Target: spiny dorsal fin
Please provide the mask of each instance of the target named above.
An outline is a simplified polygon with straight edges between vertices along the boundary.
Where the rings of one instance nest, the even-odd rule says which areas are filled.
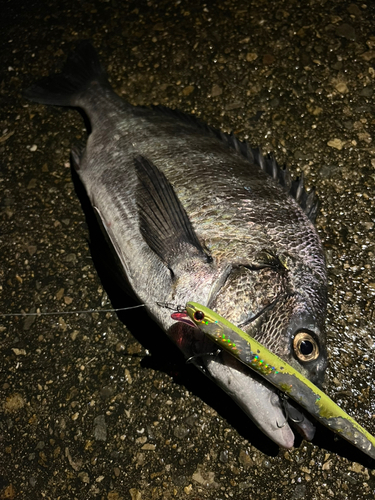
[[[319,204],[314,188],[307,192],[304,187],[303,175],[292,182],[289,169],[280,167],[272,155],[264,156],[259,148],[251,148],[246,141],[240,141],[233,133],[228,134],[209,126],[193,116],[184,113],[178,110],[173,110],[163,106],[155,106],[153,109],[166,115],[176,118],[185,123],[198,128],[210,135],[213,135],[243,156],[254,164],[260,167],[263,171],[267,173],[285,189],[287,193],[295,199],[299,204],[311,221],[315,222],[318,210]]]

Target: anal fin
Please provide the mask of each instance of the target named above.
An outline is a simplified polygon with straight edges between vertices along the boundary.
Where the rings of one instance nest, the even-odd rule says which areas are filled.
[[[71,161],[74,168],[77,173],[80,169],[81,161],[85,151],[85,143],[82,141],[73,145],[71,149]]]

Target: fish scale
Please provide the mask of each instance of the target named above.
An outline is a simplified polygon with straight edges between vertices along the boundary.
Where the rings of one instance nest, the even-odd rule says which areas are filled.
[[[294,436],[288,424],[282,427],[276,424],[285,420],[283,404],[267,381],[257,379],[250,369],[225,353],[208,357],[212,344],[185,324],[176,324],[160,303],[184,304],[190,300],[206,305],[224,317],[233,319],[246,333],[250,328],[254,336],[315,383],[322,383],[327,362],[325,331],[327,280],[322,246],[312,222],[316,216],[317,205],[314,193],[305,191],[302,179],[292,182],[288,171],[280,168],[273,158],[268,158],[235,137],[216,130],[180,112],[161,108],[134,107],[119,97],[112,89],[93,47],[84,41],[69,58],[61,73],[42,80],[28,89],[24,95],[31,100],[46,104],[81,107],[89,118],[91,130],[84,150],[72,149],[73,162],[103,229],[121,265],[123,275],[132,292],[146,307],[150,315],[193,363],[225,391],[268,436],[280,445],[288,448],[293,445]],[[302,333],[309,335],[311,346],[317,346],[317,357],[306,361],[302,353],[294,349],[292,341]]]

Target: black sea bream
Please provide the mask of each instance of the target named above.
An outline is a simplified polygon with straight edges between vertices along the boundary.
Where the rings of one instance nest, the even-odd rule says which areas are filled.
[[[220,386],[271,439],[283,447],[293,447],[294,435],[284,414],[299,427],[307,438],[312,438],[314,427],[290,404],[280,399],[277,391],[226,352],[215,353],[216,348],[200,331],[182,323],[175,323],[162,303],[181,305],[193,301],[206,305],[245,331],[250,330],[252,336],[317,384],[322,383],[327,362],[324,325],[327,299],[327,281],[323,250],[313,223],[317,208],[313,192],[306,194],[302,180],[292,182],[287,171],[280,169],[273,159],[266,158],[235,138],[215,130],[184,114],[164,108],[134,107],[119,97],[112,89],[95,51],[89,43],[83,41],[69,59],[61,74],[42,80],[27,90],[26,98],[41,103],[82,108],[90,120],[91,130],[85,148],[72,148],[73,163],[110,241],[120,261],[127,284],[139,300],[146,305],[148,313],[196,366]]]

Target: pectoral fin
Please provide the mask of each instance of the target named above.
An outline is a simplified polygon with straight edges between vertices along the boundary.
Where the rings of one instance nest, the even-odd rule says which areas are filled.
[[[211,255],[206,253],[197,237],[188,217],[172,186],[163,173],[151,162],[139,155],[135,160],[135,166],[139,181],[137,196],[137,202],[139,210],[140,224],[140,231],[145,241],[174,274],[182,262],[193,258],[208,263],[212,261]]]

